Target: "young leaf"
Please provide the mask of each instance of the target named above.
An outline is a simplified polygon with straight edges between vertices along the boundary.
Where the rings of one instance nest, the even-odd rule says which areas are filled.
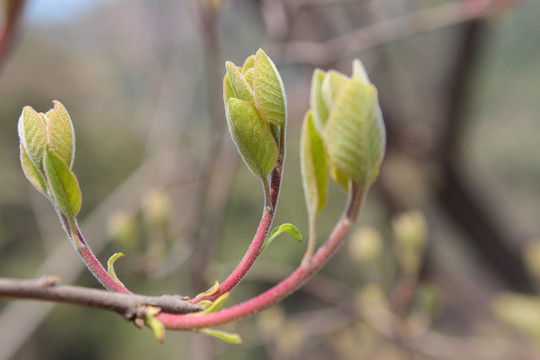
[[[227,72],[231,87],[234,93],[236,98],[255,104],[255,100],[253,92],[251,88],[238,68],[231,62],[227,61],[226,66]]]
[[[36,189],[48,197],[46,184],[43,175],[39,169],[35,167],[35,166],[30,159],[22,143],[20,145],[20,159],[23,170],[27,178],[32,184]]]
[[[328,109],[330,109],[333,107],[335,98],[336,98],[345,85],[349,80],[345,75],[339,72],[333,70],[329,70],[326,74],[322,84],[322,92],[323,98]]]
[[[289,223],[285,223],[275,228],[271,231],[270,236],[264,243],[258,255],[262,254],[262,253],[265,249],[276,237],[282,233],[286,232],[293,236],[298,242],[302,242],[302,236],[297,228],[293,225]]]
[[[209,289],[199,294],[195,297],[195,299],[203,297],[210,296],[216,293],[219,289],[220,284],[218,283],[220,282],[216,281],[213,286]]]
[[[223,92],[224,102],[225,106],[227,106],[229,99],[235,97],[234,90],[233,90],[229,79],[229,75],[225,74],[223,81]]]
[[[235,333],[231,333],[220,330],[208,328],[202,328],[200,329],[194,330],[199,333],[215,337],[220,339],[230,344],[238,344],[242,343],[242,339],[239,335]]]
[[[376,90],[371,84],[367,84],[356,78],[348,81],[335,100],[325,131],[325,138],[327,152],[330,160],[338,169],[357,183],[367,186],[371,185],[377,173],[384,154],[385,140],[385,132],[380,111],[378,107]]]
[[[254,72],[254,68],[250,68],[244,73],[244,77],[249,86],[253,89],[253,82]]]
[[[278,152],[277,144],[272,135],[268,125],[262,118],[258,111],[251,103],[231,97],[226,108],[226,112],[230,133],[237,148],[244,161],[253,174],[261,179],[265,179],[274,167],[277,160]]]
[[[250,55],[245,61],[243,65],[242,72],[244,75],[245,77],[246,72],[250,69],[252,69],[255,65],[255,55]]]
[[[22,144],[29,158],[36,168],[42,170],[43,156],[47,141],[47,133],[46,124],[41,116],[30,106],[25,106],[18,121],[18,132],[21,144]]]
[[[161,343],[163,343],[165,334],[165,328],[163,324],[155,316],[159,314],[161,311],[159,308],[151,306],[147,306],[145,307],[147,314],[144,318],[144,325],[150,328],[153,332],[156,339]]]
[[[323,142],[315,127],[312,115],[312,111],[307,111],[302,128],[300,153],[301,165],[301,172],[303,185],[310,221],[314,221],[326,204],[328,179],[328,167],[326,161],[326,156]]]
[[[356,59],[353,62],[353,72],[352,77],[360,80],[365,83],[370,83],[369,78],[366,71],[364,66],[363,65],[360,60]]]
[[[69,169],[71,169],[73,162],[75,151],[75,142],[73,126],[68,113],[63,105],[58,101],[53,101],[55,107],[48,117],[47,131],[48,135],[47,141],[48,143],[48,148],[53,151],[65,161]]]
[[[123,253],[119,252],[112,255],[107,262],[107,271],[114,281],[123,286],[125,285],[118,279],[118,278],[115,272],[114,267],[114,263],[121,257],[125,256]]]
[[[216,299],[212,302],[202,311],[189,314],[192,316],[197,316],[206,315],[214,312],[220,309],[226,301],[229,298],[230,294],[229,292],[223,294]]]
[[[81,194],[78,182],[74,174],[69,169],[65,161],[54,152],[47,149],[44,154],[44,160],[43,162],[45,171],[55,203],[63,214],[70,218],[74,218],[79,211],[81,206]]]
[[[346,191],[350,190],[349,189],[350,177],[348,176],[329,160],[327,160],[330,166],[330,174],[333,180],[341,187]]]
[[[323,98],[322,89],[322,84],[325,77],[325,72],[319,69],[315,69],[312,78],[311,86],[310,103],[311,108],[312,112],[313,121],[316,127],[317,131],[321,134],[323,133],[324,127],[327,121],[329,111]]]
[[[259,49],[256,54],[255,59],[255,64],[253,78],[253,86],[256,104],[262,116],[267,121],[282,126],[285,124],[287,115],[286,102],[286,97],[283,84],[278,72],[275,66],[269,57],[265,54],[263,50]]]

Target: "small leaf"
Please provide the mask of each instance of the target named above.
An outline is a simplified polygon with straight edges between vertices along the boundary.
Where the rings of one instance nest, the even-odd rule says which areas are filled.
[[[327,198],[328,176],[328,169],[326,161],[326,156],[323,142],[315,127],[312,115],[312,111],[308,111],[305,117],[302,129],[300,154],[301,162],[301,172],[304,190],[310,221],[314,221],[325,206]]]
[[[322,90],[322,84],[324,80],[325,76],[325,72],[319,69],[315,69],[312,78],[311,86],[310,103],[311,108],[312,112],[313,121],[319,133],[322,134],[329,115],[329,111],[324,100]]]
[[[251,88],[238,68],[231,62],[227,61],[226,63],[226,67],[231,87],[235,95],[235,99],[236,98],[255,104],[255,100],[253,92]]]
[[[254,68],[250,68],[244,73],[244,77],[249,86],[253,89],[253,82],[254,72]]]
[[[23,143],[20,146],[20,159],[23,170],[27,178],[32,184],[36,189],[48,197],[46,184],[43,175],[39,169],[35,167],[35,166],[30,159],[24,148]]]
[[[119,252],[112,255],[107,262],[107,271],[111,278],[119,284],[123,286],[125,285],[118,279],[114,269],[114,264],[120,257],[124,257],[125,256],[123,253]]]
[[[199,294],[194,298],[196,299],[198,298],[210,296],[216,293],[219,289],[220,284],[219,283],[218,281],[215,281],[214,285],[209,289]]]
[[[161,308],[150,306],[146,306],[147,315],[144,318],[144,324],[152,330],[156,339],[161,343],[163,343],[165,334],[165,328],[162,322],[158,320],[155,316],[161,312]]]
[[[384,154],[385,144],[385,132],[381,114],[377,102],[377,96],[375,88],[370,84],[363,83],[358,78],[352,78],[343,88],[335,100],[325,131],[325,138],[327,152],[330,160],[339,170],[359,184],[369,186],[374,180],[378,172]]]
[[[75,146],[74,129],[68,113],[64,106],[58,101],[53,101],[55,107],[48,117],[47,131],[48,135],[47,144],[48,142],[48,148],[53,151],[65,161],[71,171],[75,152],[74,150]]]
[[[225,332],[225,331],[208,328],[201,328],[201,329],[194,330],[199,333],[215,337],[220,339],[230,344],[238,344],[242,343],[242,339],[241,338],[238,334],[234,333]]]
[[[191,313],[190,316],[197,316],[206,315],[214,312],[220,309],[226,301],[229,298],[230,294],[229,292],[223,294],[213,301],[208,305],[205,308],[205,310],[199,312]]]
[[[228,74],[225,74],[223,81],[223,91],[224,101],[225,107],[226,107],[230,98],[234,98],[235,96],[234,91],[230,83],[229,76]]]
[[[18,122],[18,132],[21,144],[22,144],[29,158],[36,168],[37,168],[41,171],[43,168],[43,154],[45,150],[47,141],[47,132],[46,125],[42,116],[29,106],[25,106],[22,111],[21,115]]]
[[[348,176],[329,160],[327,160],[330,166],[330,174],[333,180],[342,188],[346,191],[350,190],[349,189],[350,181],[350,177]]]
[[[259,49],[256,54],[253,81],[253,86],[256,104],[263,118],[268,122],[282,126],[284,126],[286,122],[287,111],[286,106],[286,97],[283,84],[280,76],[275,66],[269,57],[265,54],[263,50]]]
[[[55,203],[63,214],[70,218],[74,218],[79,211],[81,206],[81,194],[78,182],[74,174],[69,169],[65,161],[54,152],[47,149],[44,154],[44,162],[43,162],[46,175]]]
[[[246,72],[250,69],[252,69],[255,65],[255,55],[250,55],[245,61],[243,65],[242,72],[244,75],[245,77]]]
[[[333,70],[329,70],[326,74],[322,84],[322,92],[323,98],[328,109],[332,109],[335,99],[338,95],[345,85],[349,80],[345,75],[339,72]]]
[[[268,245],[279,235],[282,233],[286,232],[293,236],[298,242],[302,242],[302,236],[297,228],[293,225],[289,223],[285,223],[275,228],[271,231],[270,236],[264,243],[259,253],[259,255],[263,252]]]
[[[364,66],[363,65],[360,60],[356,59],[353,62],[353,72],[352,77],[360,80],[365,83],[370,83],[369,78]]]
[[[226,112],[230,133],[237,148],[244,161],[253,174],[261,179],[265,179],[274,167],[277,160],[278,150],[276,142],[270,131],[268,124],[262,118],[257,110],[251,103],[231,97],[226,108]]]

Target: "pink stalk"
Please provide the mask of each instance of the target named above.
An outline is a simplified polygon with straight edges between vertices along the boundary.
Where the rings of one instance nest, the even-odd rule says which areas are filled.
[[[255,236],[249,248],[239,264],[226,280],[221,283],[217,291],[211,295],[192,299],[191,302],[195,304],[205,300],[213,301],[223,294],[229,292],[243,279],[258,257],[270,230],[272,224],[279,195],[280,188],[283,169],[285,140],[285,132],[283,128],[280,133],[280,153],[275,167],[271,175],[271,183],[269,192],[266,184],[265,191],[265,201],[264,212],[259,226]]]
[[[301,266],[279,284],[256,297],[250,300],[227,309],[206,315],[196,316],[190,316],[166,314],[161,314],[157,316],[158,320],[162,322],[167,329],[176,330],[188,330],[208,327],[212,327],[234,321],[251,315],[281,300],[292,293],[300,287],[324,265],[333,255],[337,250],[349,232],[358,214],[364,195],[364,190],[355,187],[352,194],[346,211],[336,226],[328,239],[319,249],[312,258],[308,267]]]
[[[111,276],[105,269],[87,245],[81,233],[75,220],[71,221],[57,209],[58,214],[62,221],[65,229],[72,242],[85,264],[94,276],[104,287],[110,291],[126,294],[134,294],[126,288],[111,277]]]

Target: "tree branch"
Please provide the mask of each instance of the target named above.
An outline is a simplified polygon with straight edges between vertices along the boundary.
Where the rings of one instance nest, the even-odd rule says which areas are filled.
[[[186,314],[201,311],[202,307],[188,303],[184,297],[173,295],[165,295],[157,297],[124,294],[75,286],[63,285],[57,285],[59,278],[55,276],[49,276],[34,280],[20,280],[4,278],[0,278],[0,298],[9,298],[28,299],[64,303],[116,312],[128,320],[143,318],[146,314],[146,306],[158,307],[164,312],[175,314]]]
[[[13,40],[15,33],[16,28],[22,16],[22,14],[26,0],[8,0],[6,6],[7,4],[6,13],[6,21],[2,31],[0,34],[0,69],[1,69]]]

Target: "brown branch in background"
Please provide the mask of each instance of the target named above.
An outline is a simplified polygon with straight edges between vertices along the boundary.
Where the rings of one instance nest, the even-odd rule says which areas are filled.
[[[323,42],[301,41],[291,41],[273,46],[269,51],[271,55],[280,54],[280,62],[297,62],[320,66],[328,64],[347,56],[353,56],[360,52],[379,47],[408,37],[452,26],[487,16],[496,11],[502,11],[500,7],[491,7],[489,1],[483,6],[467,7],[461,2],[452,2],[446,4],[418,11],[392,19],[381,21]]]
[[[448,98],[446,106],[440,113],[446,115],[442,120],[442,129],[440,143],[441,183],[438,189],[438,201],[448,217],[454,221],[467,235],[470,243],[484,259],[487,265],[513,290],[531,292],[534,288],[533,283],[523,264],[519,251],[511,246],[509,237],[498,225],[482,202],[477,199],[461,174],[461,141],[468,118],[467,105],[470,84],[475,68],[476,60],[481,51],[482,37],[485,24],[481,19],[470,21],[465,25],[456,54],[456,60],[453,68],[448,77]]]
[[[25,280],[0,278],[0,297],[37,300],[64,303],[116,312],[128,320],[133,320],[144,317],[146,313],[145,306],[157,307],[166,313],[184,314],[202,311],[201,307],[191,304],[182,297],[173,295],[165,295],[156,297],[116,293],[108,291],[75,286],[57,285],[59,278],[54,276],[50,276],[35,280]]]
[[[23,10],[26,0],[6,0],[6,8],[5,15],[6,21],[0,34],[0,71],[2,68],[8,52],[13,41],[14,36],[19,22],[22,16]]]

